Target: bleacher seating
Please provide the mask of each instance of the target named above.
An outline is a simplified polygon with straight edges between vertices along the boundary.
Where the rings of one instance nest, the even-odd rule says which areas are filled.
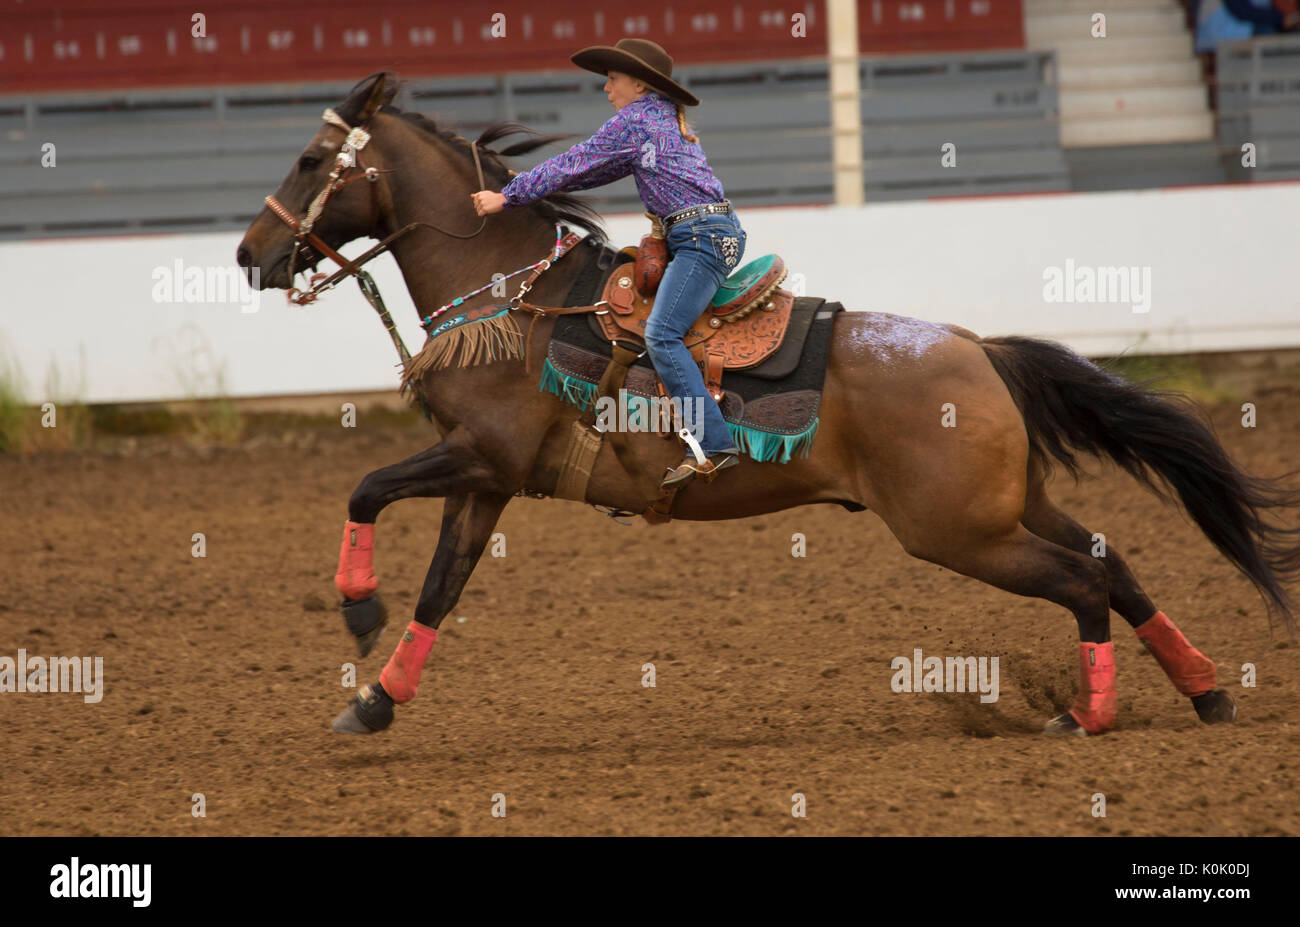
[[[122,91],[0,98],[0,237],[236,228],[246,225],[291,166],[294,156],[317,129],[321,110],[342,98],[350,82]],[[1051,54],[1015,52],[863,58],[861,65],[866,197],[868,201],[957,194],[1066,189],[1067,179],[1057,137]],[[827,67],[824,59],[682,67],[681,78],[707,101],[691,116],[717,172],[737,205],[828,202],[833,198]],[[568,71],[455,78],[420,78],[409,81],[397,102],[472,135],[493,121],[516,120],[541,132],[587,135],[611,114],[598,77]],[[631,178],[592,192],[600,208],[608,213],[643,209]],[[56,144],[57,169],[40,168],[41,145]],[[941,167],[940,146],[947,141],[957,146],[956,167]],[[524,169],[559,148],[517,160]]]
[[[386,0],[380,5],[349,0],[207,0],[193,10],[173,0],[0,0],[0,87],[23,92],[60,92],[74,89],[287,83],[342,80],[385,69],[422,77],[546,70],[562,66],[574,50],[593,44],[611,44],[621,36],[655,37],[668,46],[679,63],[774,60],[826,54],[825,18],[820,3],[782,9],[764,0],[730,0],[724,9],[711,0],[676,0],[672,4],[636,8],[618,0],[582,0],[576,3],[540,5],[530,0],[496,0],[491,4],[465,0]],[[991,27],[1019,16],[1019,0],[977,0],[972,9],[940,10],[927,22],[974,29],[976,41]],[[940,3],[952,8],[951,0],[860,0],[890,11],[904,6],[905,32],[916,33],[917,18],[905,15],[919,5]],[[192,35],[192,19],[202,13],[204,35]]]
[[[337,101],[347,84],[295,92],[286,88],[200,89],[65,94],[0,100],[0,237],[40,237],[103,232],[194,230],[238,227],[256,213],[264,196],[279,184],[297,152],[319,124],[319,111]],[[56,167],[41,166],[43,145],[53,142]]]
[[[1061,139],[1063,147],[1106,146],[1198,142],[1213,138],[1214,121],[1184,11],[1178,0],[1112,0],[1100,6],[1093,0],[1026,0],[1025,27],[1027,48],[1056,50],[1059,65]],[[1106,37],[1092,36],[1092,17],[1100,11],[1106,15]]]
[[[1237,180],[1248,182],[1300,179],[1300,35],[1282,35],[1219,43],[1217,51],[1219,106],[1218,137],[1229,176]],[[1245,142],[1255,144],[1256,166],[1242,166],[1242,146]]]
[[[1107,11],[1107,38],[1091,38],[1091,0],[1026,0],[1026,33],[1035,48],[899,55],[871,54],[859,61],[866,202],[942,196],[1040,191],[1117,189],[1187,183],[1300,178],[1300,38],[1289,36],[1225,43],[1220,49],[1217,140],[1183,14],[1175,0],[1113,0]],[[240,228],[249,222],[319,123],[320,111],[343,97],[351,80],[342,81],[76,91],[0,96],[0,238]],[[677,75],[706,101],[689,114],[730,197],[740,206],[830,202],[833,198],[829,89],[825,57],[680,66]],[[598,76],[565,70],[410,78],[397,102],[472,136],[492,121],[519,121],[541,132],[586,136],[611,113]],[[639,212],[642,207],[631,179],[590,192],[605,212]],[[1240,167],[1240,145],[1255,143],[1258,167]],[[46,141],[56,144],[57,169],[39,166]],[[559,150],[558,145],[515,162],[522,169]],[[955,146],[956,165],[945,167],[940,155],[946,142]],[[951,24],[934,19],[927,42]]]
[[[862,104],[866,198],[867,202],[937,196],[1068,190],[1068,176],[1059,140],[1052,53],[1011,51],[948,55],[873,57],[862,61]],[[945,142],[954,145],[955,165],[945,167],[940,152]]]
[[[1022,0],[857,0],[857,14],[860,52],[867,55],[1011,49],[1024,47]]]

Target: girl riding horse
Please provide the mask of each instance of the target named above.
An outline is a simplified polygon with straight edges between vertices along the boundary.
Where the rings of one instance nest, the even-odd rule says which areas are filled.
[[[699,474],[711,474],[737,464],[739,452],[721,412],[682,339],[744,253],[746,236],[696,137],[688,130],[683,107],[697,105],[699,100],[671,78],[673,61],[659,44],[641,39],[622,39],[614,46],[594,46],[579,51],[570,59],[580,67],[607,76],[604,91],[617,112],[591,138],[513,178],[500,193],[484,190],[471,195],[480,216],[533,202],[553,192],[589,189],[633,175],[645,208],[663,224],[670,259],[645,330],[646,350],[670,397],[681,402],[682,411],[703,408],[704,422],[684,421],[707,459],[699,464],[691,453],[662,480],[664,491],[682,486]]]

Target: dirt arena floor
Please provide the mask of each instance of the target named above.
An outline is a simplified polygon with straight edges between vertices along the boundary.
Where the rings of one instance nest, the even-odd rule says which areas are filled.
[[[1206,728],[1119,619],[1114,618],[1121,707],[1116,731],[1092,740],[1049,739],[1038,732],[1073,697],[1076,628],[1065,609],[1004,593],[907,556],[874,516],[822,505],[733,523],[621,526],[577,503],[519,498],[504,513],[505,558],[485,556],[437,643],[419,694],[387,733],[363,739],[332,734],[328,724],[350,697],[339,668],[356,654],[337,612],[332,578],[348,496],[362,475],[428,445],[423,426],[366,425],[251,434],[236,447],[201,450],[163,439],[117,440],[90,450],[0,458],[5,531],[0,532],[0,655],[102,655],[106,680],[103,702],[86,705],[79,694],[0,694],[5,763],[0,779],[0,835],[491,834],[1300,835],[1300,652],[1279,627],[1271,634],[1261,600],[1182,515],[1107,466],[1079,485],[1058,479],[1055,499],[1126,555],[1153,598],[1219,666],[1219,679],[1241,706],[1238,724]],[[441,502],[410,499],[380,517],[375,565],[394,621],[380,646],[358,666],[358,683],[374,681],[410,614],[437,537]],[[1242,429],[1238,400],[1211,410],[1224,444],[1253,472],[1270,476],[1300,466],[1300,387],[1255,390],[1260,427]],[[999,656],[1000,700],[983,706],[973,694],[894,694],[890,660],[919,648],[927,655]],[[791,557],[793,533],[807,535],[807,558]],[[191,557],[193,533],[206,534],[207,558]],[[807,818],[791,817],[792,794],[806,795]],[[657,687],[642,687],[642,664],[655,663]],[[1257,667],[1257,687],[1241,686],[1244,663]],[[1091,815],[1096,792],[1106,795],[1106,817]],[[493,817],[494,794],[505,794],[507,817]],[[205,796],[206,818],[191,815],[195,792]]]

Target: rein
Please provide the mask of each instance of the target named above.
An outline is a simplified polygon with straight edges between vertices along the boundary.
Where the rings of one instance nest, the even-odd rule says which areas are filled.
[[[363,165],[360,153],[372,139],[366,126],[351,126],[329,107],[321,114],[324,122],[347,133],[325,185],[312,201],[301,221],[272,194],[263,199],[270,211],[294,232],[295,240],[289,261],[288,271],[291,283],[297,276],[297,260],[305,244],[340,266],[331,274],[313,273],[306,291],[291,287],[286,294],[289,303],[306,307],[351,275],[356,278],[362,295],[376,312],[393,343],[404,370],[413,360],[371,275],[362,267],[390,249],[394,242],[417,228],[426,228],[460,240],[470,240],[484,231],[488,217],[483,216],[476,230],[465,235],[424,221],[411,222],[351,261],[323,241],[314,231],[332,196],[362,177],[371,183],[371,237],[375,237],[380,214],[376,186],[381,174],[392,172]],[[556,223],[555,245],[547,257],[496,279],[443,305],[421,320],[421,325],[428,333],[441,315],[503,281],[531,271],[509,303],[509,308],[533,313],[526,338],[531,338],[536,319],[568,312],[551,307],[538,306],[522,301],[540,276],[582,240]],[[472,152],[479,190],[487,189],[477,142],[466,141]],[[431,420],[431,412],[421,391],[415,390],[425,417]],[[599,309],[599,305],[575,311]],[[525,368],[527,373],[527,352],[525,348]]]
[[[286,292],[289,302],[301,306],[309,305],[349,276],[356,277],[360,289],[388,332],[403,365],[410,361],[411,357],[373,279],[362,267],[387,251],[395,241],[417,228],[427,228],[461,240],[473,239],[485,229],[487,218],[483,215],[477,229],[465,235],[424,221],[412,222],[389,235],[357,258],[349,260],[325,243],[313,230],[332,196],[354,181],[364,178],[372,184],[377,183],[381,174],[392,172],[362,165],[360,153],[370,142],[372,136],[365,126],[351,127],[334,110],[327,108],[321,116],[324,122],[345,132],[346,137],[325,185],[309,205],[306,215],[300,220],[273,195],[265,196],[265,205],[295,233],[295,245],[291,252],[288,271],[291,281],[296,277],[296,262],[305,243],[340,266],[331,274],[319,273],[313,275],[305,292],[293,287]],[[572,249],[580,239],[572,231],[567,234],[557,222],[555,245],[548,257],[496,279],[443,305],[420,321],[427,332],[439,316],[504,280],[532,271],[510,302],[510,308],[534,311],[534,322],[543,308],[521,302],[540,275]],[[486,189],[478,142],[468,142],[473,156],[479,189]],[[379,214],[376,189],[371,186],[372,238]],[[355,168],[361,168],[361,173],[349,176]]]
[[[292,287],[288,292],[289,301],[299,305],[309,305],[348,275],[359,276],[359,268],[388,250],[393,242],[417,228],[424,227],[458,239],[466,240],[476,237],[486,227],[486,217],[482,217],[478,227],[470,234],[462,234],[425,221],[412,222],[393,233],[359,257],[350,261],[326,244],[312,229],[320,219],[330,198],[349,184],[363,177],[373,184],[379,180],[380,174],[392,172],[362,165],[360,153],[370,142],[371,135],[365,127],[351,127],[331,109],[327,108],[322,115],[323,121],[345,132],[346,137],[325,185],[309,206],[305,217],[299,221],[273,194],[265,197],[264,202],[272,212],[295,232],[296,246],[290,256],[289,274],[292,279],[296,274],[296,262],[304,241],[323,255],[341,265],[333,275],[317,274],[312,277],[309,289],[303,292]],[[470,146],[475,165],[479,189],[486,189],[477,142],[467,142]],[[372,186],[372,234],[378,221],[377,194]],[[363,173],[348,177],[359,166]]]
[[[482,217],[478,227],[470,234],[461,234],[424,221],[412,222],[389,235],[357,258],[349,260],[328,245],[313,231],[331,197],[352,182],[364,178],[372,184],[377,183],[381,174],[392,172],[362,165],[360,153],[370,141],[371,135],[364,126],[351,127],[331,109],[327,108],[321,116],[324,122],[345,132],[346,137],[325,185],[309,205],[306,215],[300,220],[273,195],[266,196],[264,202],[271,212],[295,232],[295,244],[291,252],[288,270],[291,282],[296,276],[296,262],[305,243],[340,266],[333,274],[318,273],[312,276],[306,291],[291,287],[286,294],[289,302],[301,306],[309,305],[349,276],[355,277],[362,294],[377,314],[392,340],[402,363],[410,362],[411,357],[373,279],[363,266],[387,251],[394,242],[417,228],[427,228],[458,239],[467,240],[475,237],[486,228],[486,216]],[[486,189],[478,143],[469,141],[480,189]],[[376,188],[371,186],[372,215],[371,238],[378,223],[379,213]],[[359,166],[361,173],[349,176]]]

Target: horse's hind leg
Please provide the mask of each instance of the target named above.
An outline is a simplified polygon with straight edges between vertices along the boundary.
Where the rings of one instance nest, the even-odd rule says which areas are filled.
[[[1109,609],[1105,567],[1095,559],[1042,538],[1017,524],[1014,530],[996,539],[966,535],[948,536],[936,547],[908,546],[910,553],[1017,595],[1043,598],[1068,608],[1076,618],[1080,639],[1081,686],[1070,712],[1047,723],[1047,731],[1062,729],[1080,735],[1101,733],[1112,727],[1117,713],[1113,652],[1109,631]]]
[[[1105,565],[1110,606],[1128,623],[1155,657],[1179,692],[1189,697],[1200,719],[1206,723],[1231,722],[1236,718],[1236,705],[1227,691],[1215,688],[1215,664],[1192,646],[1164,613],[1158,610],[1139,585],[1119,551],[1107,544],[1098,559]],[[1070,550],[1091,554],[1095,545],[1093,534],[1053,504],[1046,494],[1043,475],[1036,465],[1031,465],[1025,509],[1022,524],[1036,535]],[[1060,726],[1069,731],[1068,716],[1062,716]]]
[[[408,702],[416,696],[422,670],[437,636],[437,628],[454,606],[487,544],[503,510],[513,496],[505,493],[467,493],[446,497],[438,544],[427,574],[414,616],[381,674],[377,683],[363,687],[353,701],[334,721],[333,730],[342,733],[374,733],[386,728],[392,723],[394,705]]]

